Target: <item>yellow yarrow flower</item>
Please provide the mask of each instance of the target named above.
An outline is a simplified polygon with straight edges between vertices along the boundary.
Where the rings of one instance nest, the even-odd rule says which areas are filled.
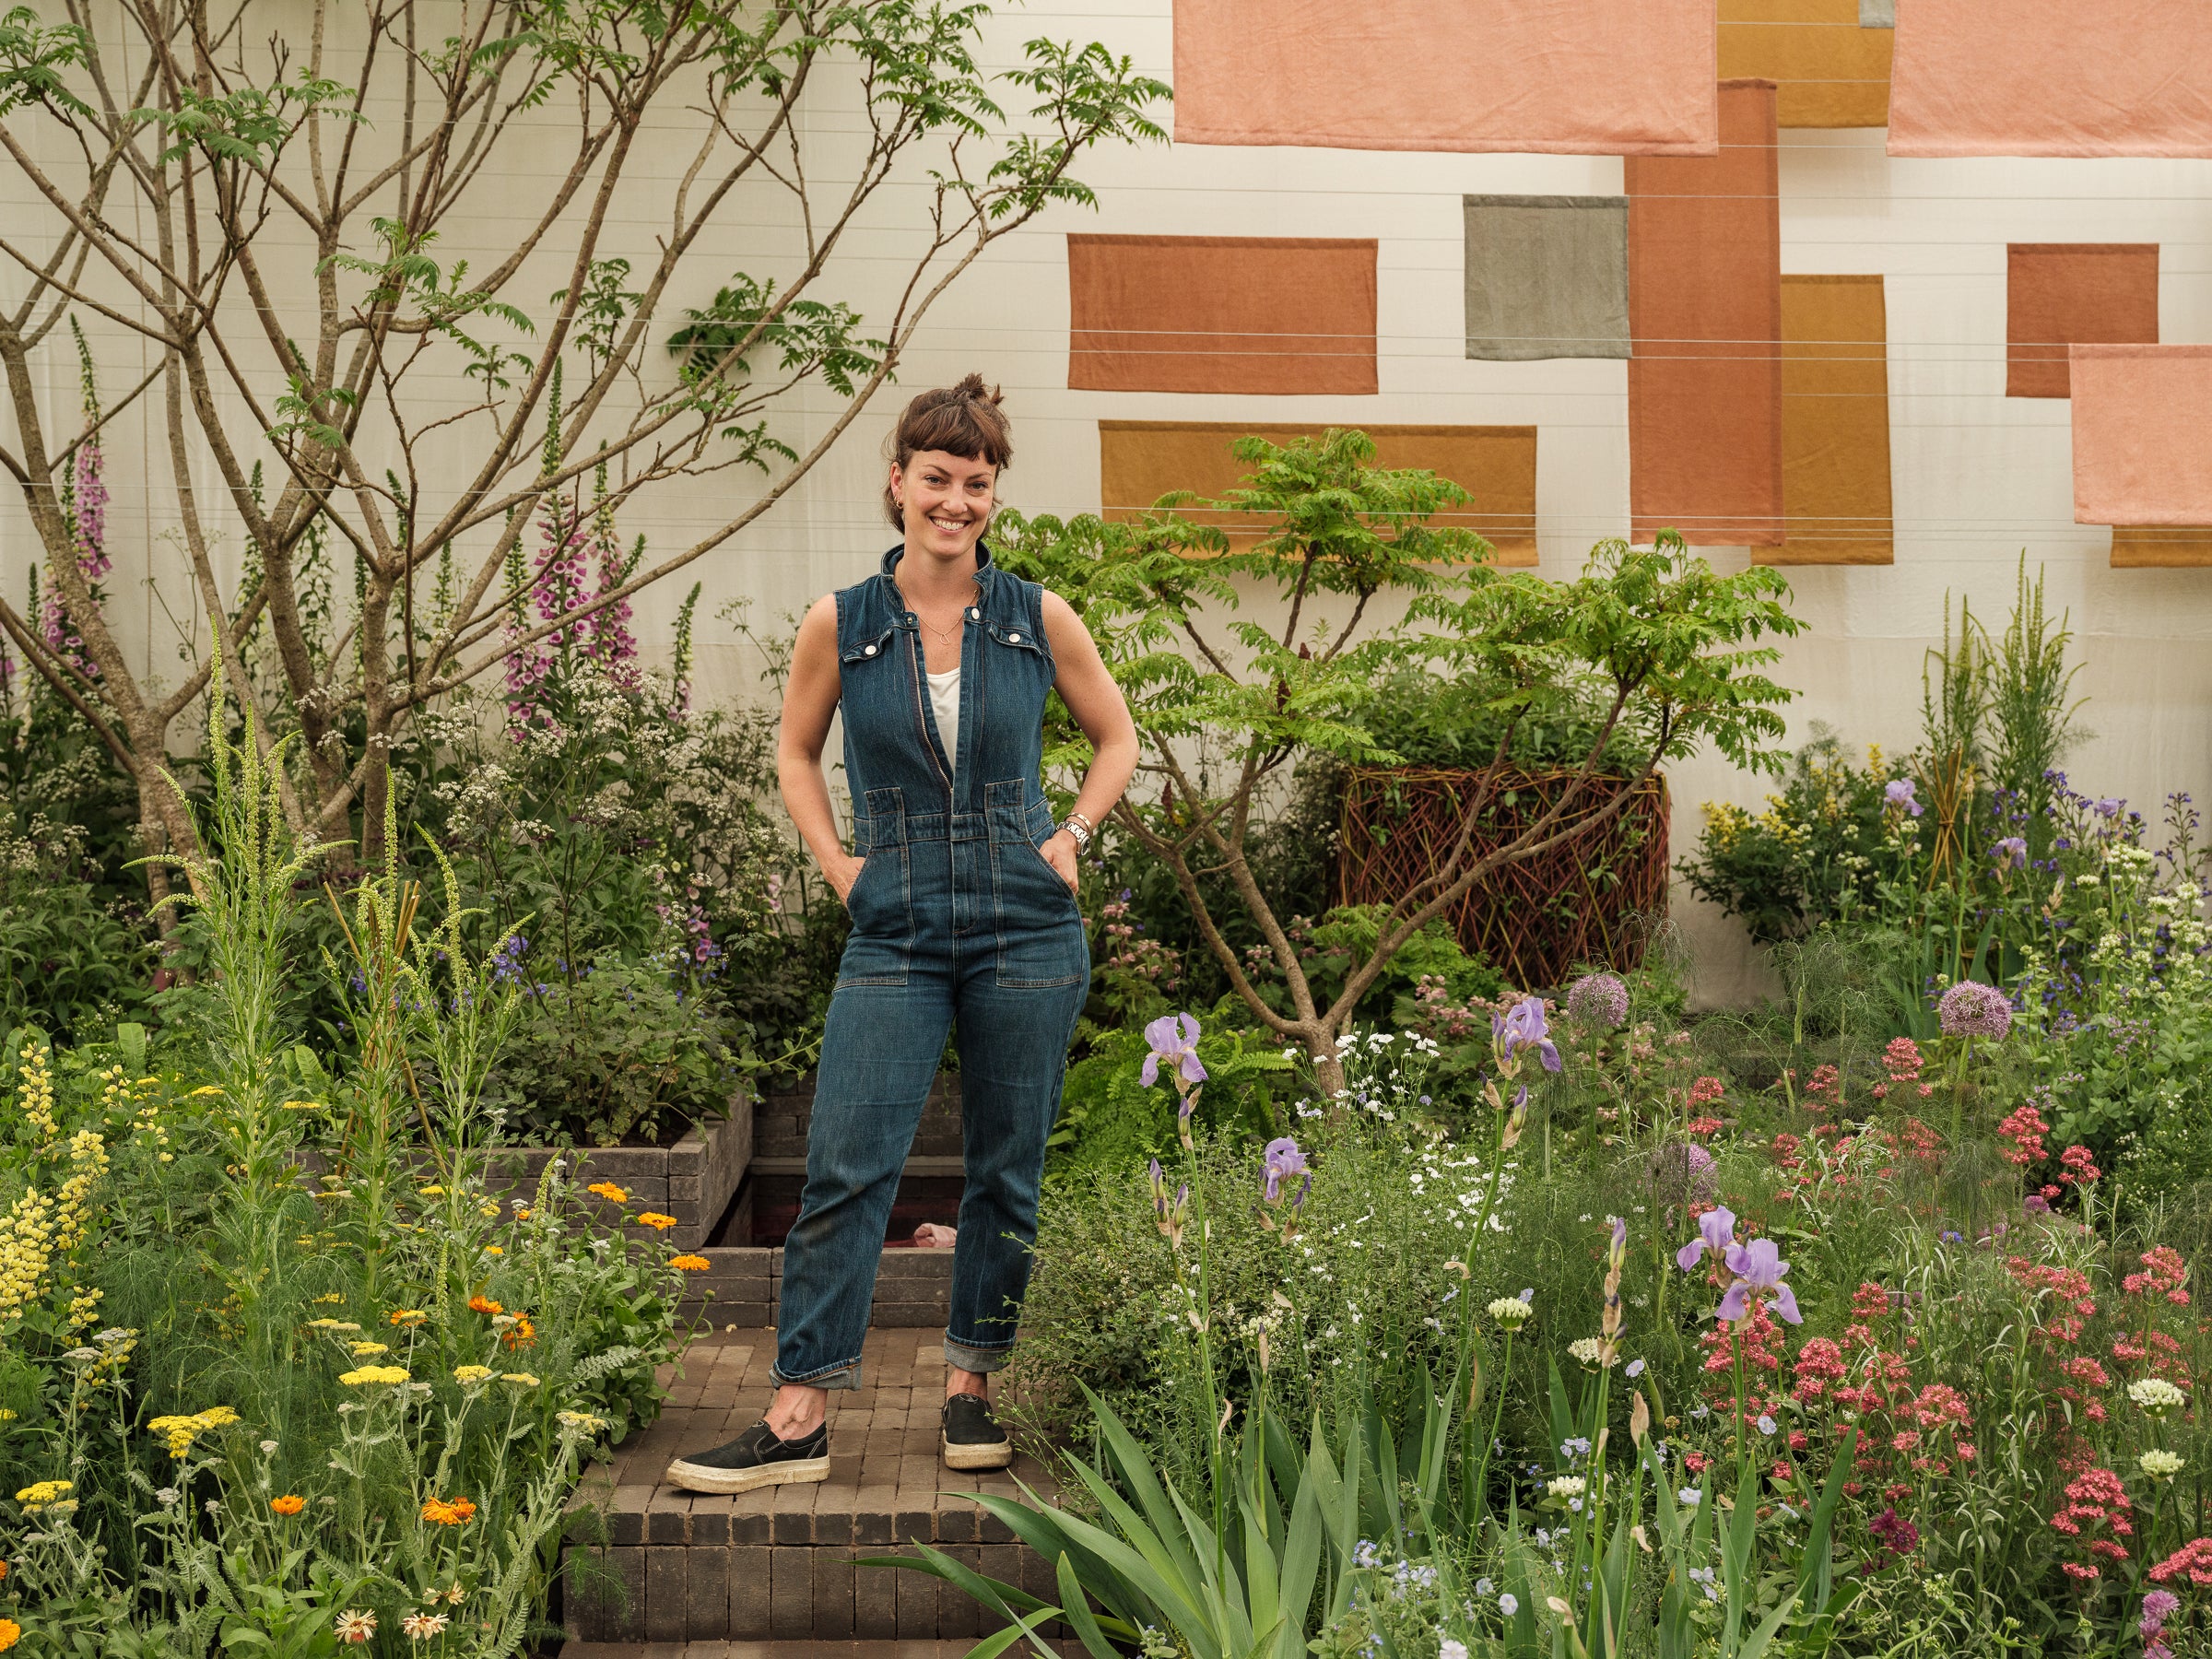
[[[348,1345],[353,1355],[358,1358],[366,1358],[389,1352],[388,1346],[379,1342],[363,1340],[354,1342]]]
[[[540,1386],[540,1380],[535,1374],[525,1372],[502,1373],[501,1381],[527,1389],[533,1389]]]
[[[494,1375],[492,1369],[482,1365],[467,1364],[454,1368],[453,1374],[456,1380],[466,1385],[488,1380]]]
[[[15,1495],[17,1501],[31,1506],[38,1506],[56,1501],[74,1489],[72,1482],[65,1480],[42,1480],[17,1491]]]
[[[341,1383],[350,1386],[405,1383],[410,1380],[409,1373],[406,1368],[398,1366],[370,1366],[341,1374],[338,1379]]]

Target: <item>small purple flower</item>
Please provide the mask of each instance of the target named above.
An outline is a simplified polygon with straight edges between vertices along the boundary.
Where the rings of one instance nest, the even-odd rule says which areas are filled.
[[[1748,1245],[1732,1244],[1724,1253],[1725,1265],[1735,1277],[1724,1296],[1715,1316],[1725,1323],[1747,1318],[1748,1294],[1755,1290],[1772,1291],[1775,1310],[1788,1324],[1803,1323],[1792,1288],[1784,1282],[1788,1268],[1772,1240],[1754,1239]]]
[[[2029,1194],[2024,1200],[2024,1210],[2030,1215],[2043,1215],[2052,1213],[2050,1204],[2039,1194]]]
[[[2139,1633],[2147,1641],[2159,1638],[2165,1622],[2180,1606],[2179,1597],[2172,1593],[2162,1589],[2154,1589],[2145,1595],[2140,1614]]]
[[[1271,1205],[1281,1202],[1283,1182],[1289,1176],[1303,1176],[1303,1182],[1290,1202],[1294,1209],[1301,1206],[1311,1188],[1311,1175],[1307,1159],[1293,1137],[1281,1137],[1268,1143],[1265,1150],[1265,1201]]]
[[[1913,818],[1923,816],[1924,808],[1916,797],[1913,780],[1901,778],[1888,782],[1885,790],[1885,802],[1888,806],[1904,809]]]
[[[1196,1054],[1201,1028],[1194,1017],[1186,1012],[1177,1016],[1164,1016],[1146,1025],[1145,1035],[1149,1050],[1140,1075],[1140,1084],[1147,1088],[1157,1084],[1162,1062],[1170,1064],[1185,1083],[1204,1083],[1208,1077]],[[1189,1112],[1189,1098],[1186,1092],[1184,1116]]]
[[[1578,980],[1569,992],[1567,1005],[1569,1016],[1580,1024],[1616,1030],[1626,1020],[1631,1000],[1626,983],[1618,976],[1609,972],[1595,972]]]
[[[2001,868],[2014,870],[2025,868],[2027,862],[2027,844],[2024,838],[2015,836],[1998,840],[1994,849],[1996,862]]]
[[[1936,1006],[1940,1028],[1946,1036],[2001,1039],[2007,1034],[2013,1017],[2009,999],[1993,986],[1969,980],[1958,982],[1945,991]]]
[[[2105,797],[2098,800],[2094,806],[2094,810],[2100,816],[2108,819],[2112,819],[2117,818],[2124,806],[2124,801],[2116,797]]]
[[[1686,1272],[1696,1268],[1707,1252],[1724,1253],[1735,1246],[1733,1231],[1735,1215],[1724,1207],[1717,1207],[1704,1213],[1699,1219],[1700,1237],[1684,1245],[1677,1255],[1678,1266]]]
[[[1561,1061],[1555,1044],[1549,1040],[1542,1000],[1533,996],[1524,998],[1504,1017],[1492,1016],[1494,1044],[1500,1060],[1510,1059],[1518,1048],[1535,1047],[1544,1069],[1555,1073],[1561,1071]]]

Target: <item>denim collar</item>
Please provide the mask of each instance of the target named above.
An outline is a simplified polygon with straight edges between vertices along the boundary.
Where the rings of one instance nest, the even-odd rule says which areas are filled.
[[[888,591],[885,595],[895,614],[903,618],[907,609],[896,585],[895,576],[896,569],[904,553],[903,541],[889,547],[882,557],[878,574]],[[977,569],[972,578],[979,590],[979,602],[987,601],[991,593],[992,582],[997,572],[987,543],[979,539],[977,546]]]

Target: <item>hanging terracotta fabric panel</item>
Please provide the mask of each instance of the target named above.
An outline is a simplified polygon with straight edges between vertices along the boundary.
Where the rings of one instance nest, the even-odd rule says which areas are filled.
[[[1707,155],[1715,151],[1715,0],[1174,0],[1175,141],[1185,144],[1333,147],[1356,149]]]
[[[1638,540],[1664,528],[1677,528],[1693,545],[1777,546],[1783,539],[1780,245],[1774,85],[1769,81],[1735,81],[1722,85],[1722,152],[1710,159],[1632,158],[1624,165],[1630,203],[1630,292],[1632,352],[1629,369],[1631,526]]]
[[[1719,0],[1719,62],[1724,77],[1771,78],[1778,83],[1778,124],[1784,128],[1878,127],[1887,124],[1893,30],[1865,22],[1865,0]]]
[[[2007,248],[2007,396],[2061,398],[2068,396],[2068,347],[2074,343],[2156,343],[2159,339],[2159,246],[2155,243],[2012,244]]]
[[[1628,322],[1628,205],[1626,196],[1491,195],[1464,196],[1465,356],[1472,359],[1523,360],[1561,358],[1627,358],[1630,354]]]
[[[2212,345],[2077,345],[2071,347],[2070,378],[2076,521],[2087,524],[2194,527],[2212,524]]]
[[[1536,564],[1535,519],[1536,428],[1410,425],[1362,426],[1377,445],[1374,466],[1430,469],[1468,490],[1471,501],[1437,514],[1432,524],[1472,529],[1492,543],[1496,565],[1527,567]],[[1100,421],[1102,513],[1109,521],[1133,521],[1171,490],[1191,490],[1214,499],[1237,487],[1250,469],[1230,452],[1235,439],[1251,434],[1280,445],[1324,431],[1327,426],[1232,422]],[[1185,512],[1185,516],[1221,524],[1236,545],[1247,546],[1262,533],[1256,520],[1235,514],[1208,515]]]
[[[1894,558],[1884,290],[1881,276],[1783,276],[1782,437],[1785,539],[1780,547],[1755,551],[1754,562],[1780,565],[1889,564]]]
[[[1376,391],[1377,241],[1370,240],[1071,234],[1067,239],[1071,312],[1069,385],[1074,389],[1209,393],[1375,394]]]
[[[1903,0],[1898,8],[1888,153],[1894,156],[2212,156],[2212,6],[2200,0]]]

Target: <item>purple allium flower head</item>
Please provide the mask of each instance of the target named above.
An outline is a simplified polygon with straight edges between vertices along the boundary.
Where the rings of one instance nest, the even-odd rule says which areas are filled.
[[[1140,1075],[1140,1084],[1147,1088],[1157,1084],[1162,1061],[1169,1063],[1186,1083],[1203,1083],[1208,1077],[1197,1056],[1196,1049],[1200,1035],[1200,1025],[1187,1011],[1178,1016],[1164,1016],[1146,1025],[1145,1035],[1149,1050]],[[1188,1110],[1188,1098],[1186,1094],[1185,1116]]]
[[[1699,1219],[1700,1237],[1684,1245],[1677,1255],[1678,1266],[1684,1271],[1694,1270],[1707,1252],[1722,1253],[1735,1246],[1733,1231],[1735,1215],[1724,1207],[1717,1207],[1704,1213]]]
[[[2180,1600],[2173,1593],[2161,1589],[2154,1589],[2145,1595],[2141,1610],[2139,1631],[2147,1640],[2155,1637],[2162,1630],[2164,1622],[2180,1607]]]
[[[1533,996],[1523,998],[1506,1017],[1492,1016],[1494,1043],[1501,1059],[1510,1058],[1518,1047],[1535,1047],[1544,1069],[1555,1073],[1561,1071],[1561,1061],[1555,1044],[1549,1040],[1542,1000]]]
[[[2050,1204],[2039,1194],[2029,1194],[2024,1201],[2024,1210],[2030,1215],[2042,1215],[2052,1213]]]
[[[1724,1262],[1735,1277],[1724,1294],[1715,1315],[1723,1321],[1733,1322],[1747,1317],[1748,1294],[1754,1290],[1772,1291],[1775,1312],[1789,1324],[1803,1323],[1792,1288],[1784,1282],[1788,1268],[1772,1239],[1754,1239],[1748,1245],[1733,1244],[1724,1253]]]
[[[1283,1182],[1288,1176],[1303,1176],[1303,1182],[1290,1201],[1294,1208],[1301,1205],[1311,1187],[1311,1175],[1307,1159],[1293,1137],[1281,1137],[1267,1143],[1265,1151],[1265,1200],[1271,1205],[1281,1201]]]
[[[1885,791],[1885,802],[1888,806],[1903,808],[1913,818],[1923,816],[1924,808],[1916,797],[1914,782],[1910,779],[1897,779],[1888,782]]]
[[[1716,1160],[1706,1147],[1692,1142],[1682,1142],[1657,1148],[1647,1162],[1647,1173],[1663,1204],[1707,1203],[1717,1194],[1718,1182]]]
[[[2009,999],[1994,987],[1970,980],[1951,985],[1937,1002],[1939,1026],[1945,1035],[2000,1039],[2007,1035],[2013,1016]]]
[[[1567,1006],[1570,1017],[1581,1024],[1617,1030],[1626,1019],[1630,1006],[1630,992],[1623,980],[1611,972],[1595,972],[1578,980],[1569,992]]]
[[[2027,863],[2027,845],[2023,837],[2007,837],[1998,841],[1994,849],[1996,861],[2001,867],[2015,870],[2024,868]]]

